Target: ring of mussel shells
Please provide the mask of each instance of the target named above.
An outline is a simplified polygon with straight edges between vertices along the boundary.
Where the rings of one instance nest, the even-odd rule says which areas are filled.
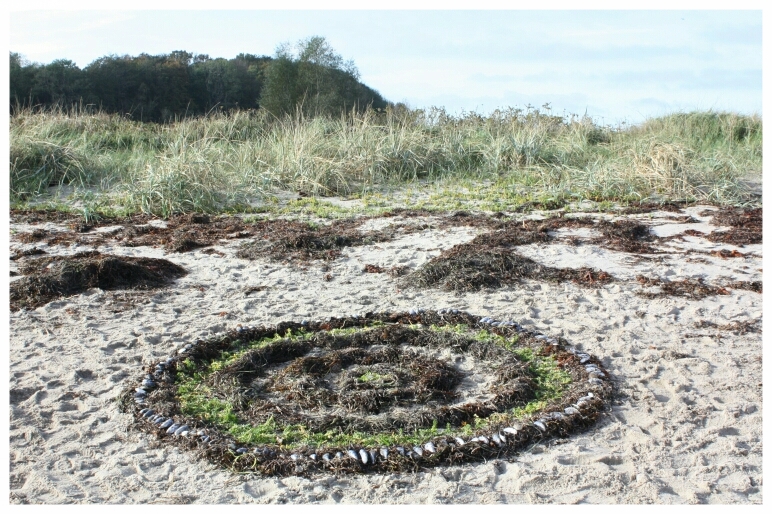
[[[177,349],[172,356],[144,368],[141,377],[132,381],[120,398],[121,409],[134,415],[134,427],[154,435],[165,443],[195,451],[201,457],[237,472],[255,472],[267,475],[304,475],[321,472],[384,472],[407,471],[439,465],[449,465],[511,456],[542,440],[553,437],[562,437],[591,426],[606,407],[612,391],[609,375],[597,358],[566,345],[565,341],[527,330],[515,322],[482,317],[452,309],[430,311],[412,309],[406,312],[390,313],[369,313],[365,315],[300,322],[282,322],[274,326],[240,327],[222,335],[201,339]],[[571,382],[559,399],[552,401],[543,411],[508,422],[488,423],[470,433],[439,431],[429,439],[418,443],[371,446],[292,446],[280,443],[256,445],[243,444],[213,424],[184,414],[177,397],[177,372],[187,363],[209,363],[235,344],[245,341],[267,340],[301,332],[319,333],[342,328],[365,328],[392,325],[402,325],[414,327],[464,325],[472,330],[479,330],[509,338],[517,337],[517,347],[527,347],[542,356],[552,356],[559,369],[571,376]]]

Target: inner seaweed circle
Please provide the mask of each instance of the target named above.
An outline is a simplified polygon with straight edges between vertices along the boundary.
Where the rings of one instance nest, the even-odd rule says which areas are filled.
[[[209,388],[231,405],[230,411],[240,424],[285,427],[298,425],[313,433],[333,433],[413,431],[437,426],[458,428],[494,413],[524,406],[535,399],[534,385],[526,362],[514,351],[491,340],[482,340],[450,330],[424,329],[403,325],[386,325],[357,330],[325,331],[259,342],[253,347],[213,360],[202,377]]]

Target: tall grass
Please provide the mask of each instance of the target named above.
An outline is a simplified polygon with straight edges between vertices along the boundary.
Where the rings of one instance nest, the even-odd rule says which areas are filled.
[[[516,184],[538,192],[599,200],[624,200],[652,198],[695,199],[733,205],[749,200],[741,178],[762,168],[762,126],[760,117],[714,112],[679,113],[650,120],[639,126],[621,129],[600,126],[587,117],[559,117],[533,110],[508,109],[484,117],[474,113],[453,117],[440,109],[350,113],[337,118],[319,117],[308,119],[299,114],[278,119],[260,111],[240,112],[183,120],[167,125],[140,123],[114,115],[58,110],[35,111],[27,109],[10,117],[11,198],[16,204],[45,194],[50,186],[66,184],[92,192],[125,210],[149,212],[167,216],[175,212],[197,211],[212,212],[243,207],[252,198],[269,195],[278,190],[291,190],[316,195],[348,194],[385,184],[397,184],[419,179],[434,180],[480,179],[499,184]]]

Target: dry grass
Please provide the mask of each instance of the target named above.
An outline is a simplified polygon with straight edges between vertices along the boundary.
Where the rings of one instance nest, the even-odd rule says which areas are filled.
[[[167,216],[177,212],[212,212],[245,208],[248,201],[280,189],[316,195],[363,194],[385,184],[402,184],[420,179],[432,181],[484,180],[496,184],[486,195],[511,195],[513,189],[530,191],[537,196],[619,201],[653,198],[704,200],[722,204],[739,204],[752,199],[741,180],[748,173],[761,170],[761,118],[708,111],[660,117],[633,128],[617,129],[599,126],[587,118],[554,116],[537,111],[505,110],[483,117],[473,113],[455,117],[438,108],[425,111],[393,110],[308,119],[299,114],[277,119],[261,111],[238,112],[184,120],[167,125],[143,124],[112,115],[62,111],[22,111],[11,116],[11,196],[19,204],[47,192],[49,185],[73,185],[85,201],[102,208],[109,205],[132,212],[141,211]]]

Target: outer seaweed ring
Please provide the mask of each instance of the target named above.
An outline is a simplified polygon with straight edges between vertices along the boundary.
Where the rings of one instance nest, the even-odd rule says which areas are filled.
[[[195,451],[200,457],[238,472],[256,472],[267,475],[284,475],[335,472],[401,471],[509,456],[545,438],[563,436],[588,427],[594,423],[610,398],[612,388],[608,373],[597,358],[567,346],[564,341],[529,331],[512,321],[500,321],[450,309],[434,311],[414,310],[398,313],[369,313],[365,315],[308,322],[282,322],[275,326],[240,327],[223,335],[198,340],[177,350],[173,356],[145,368],[142,378],[122,393],[120,401],[123,410],[133,414],[136,428],[155,435],[164,442]],[[571,390],[558,402],[552,403],[546,411],[522,420],[514,426],[487,427],[470,438],[438,436],[412,447],[343,448],[331,447],[288,450],[278,445],[240,445],[232,437],[199,420],[183,416],[175,395],[175,380],[178,364],[188,358],[210,358],[238,340],[263,338],[300,330],[315,332],[338,328],[355,327],[365,328],[378,322],[385,323],[444,325],[462,323],[500,335],[524,337],[544,355],[553,355],[562,370],[568,372],[573,380]]]

